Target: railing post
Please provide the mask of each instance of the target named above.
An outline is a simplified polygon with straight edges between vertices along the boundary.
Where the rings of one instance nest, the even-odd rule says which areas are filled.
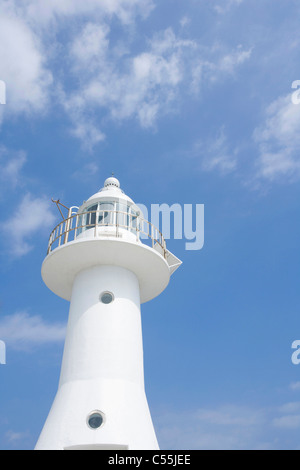
[[[47,253],[47,255],[50,253],[52,244],[52,236],[53,232],[52,232],[49,238]]]
[[[57,239],[58,237],[58,246],[62,245],[61,244],[62,235],[63,225],[63,224],[59,224],[61,225],[58,227]]]
[[[95,221],[95,229],[94,236],[96,239],[97,235],[98,219],[99,217],[99,204],[98,204],[95,216],[96,220]]]
[[[72,209],[70,208],[68,213],[68,217],[66,221],[65,230],[64,244],[66,244],[68,242],[69,234],[70,221],[71,219]]]
[[[132,231],[132,225],[133,221],[132,216],[131,208],[130,206],[128,213],[128,228],[127,228],[131,233]]]
[[[74,236],[74,240],[76,240],[77,236],[78,219],[79,218],[77,214],[75,220]]]
[[[117,222],[117,204],[118,203],[114,202],[114,206],[113,206],[114,208],[112,214],[112,227],[115,227]]]
[[[137,215],[136,220],[136,240],[138,243],[139,239],[139,230],[140,220],[139,215]]]
[[[151,223],[151,236],[152,244],[152,248],[154,248],[154,244],[153,231],[153,226]]]
[[[66,244],[68,242],[69,232],[69,228],[70,220],[68,217],[65,224],[65,231],[64,240],[63,244]]]
[[[119,221],[119,212],[120,211],[116,210],[116,237],[120,236],[119,235],[118,225]]]

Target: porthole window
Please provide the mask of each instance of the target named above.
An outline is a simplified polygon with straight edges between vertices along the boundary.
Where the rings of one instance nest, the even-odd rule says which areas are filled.
[[[90,428],[93,429],[97,429],[101,427],[103,425],[104,421],[104,417],[102,413],[98,411],[91,412],[87,419],[87,423]]]
[[[100,295],[100,299],[102,303],[106,304],[110,304],[114,299],[114,295],[110,292],[106,291],[108,292],[104,292]]]

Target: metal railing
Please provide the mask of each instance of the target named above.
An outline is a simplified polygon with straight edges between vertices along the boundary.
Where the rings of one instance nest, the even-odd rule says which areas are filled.
[[[54,228],[50,235],[49,240],[47,254],[49,254],[56,248],[66,244],[71,241],[75,241],[82,233],[88,230],[94,230],[93,238],[101,238],[109,235],[104,231],[97,230],[103,227],[110,227],[109,236],[122,237],[122,230],[126,230],[134,234],[137,242],[143,239],[143,242],[153,248],[157,244],[161,247],[163,255],[166,259],[166,243],[164,238],[160,231],[150,222],[145,220],[139,216],[126,212],[115,210],[99,210],[74,214],[65,219]]]

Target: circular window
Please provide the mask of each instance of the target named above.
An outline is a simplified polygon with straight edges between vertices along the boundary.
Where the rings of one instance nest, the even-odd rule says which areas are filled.
[[[107,304],[111,303],[114,299],[114,295],[110,292],[104,292],[100,295],[100,299],[102,303]]]
[[[104,421],[104,418],[102,414],[98,411],[94,411],[89,415],[87,420],[88,426],[92,429],[96,429],[100,428]]]

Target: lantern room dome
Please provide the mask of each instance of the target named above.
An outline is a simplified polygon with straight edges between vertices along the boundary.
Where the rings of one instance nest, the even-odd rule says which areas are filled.
[[[132,206],[136,211],[138,208],[130,197],[126,195],[122,189],[121,189],[119,180],[114,177],[110,177],[105,180],[104,185],[98,192],[93,195],[86,201],[83,204],[79,209],[79,213],[85,210],[93,204],[103,201],[118,201],[124,204],[129,207]]]
[[[120,184],[119,180],[114,177],[110,177],[106,179],[104,183],[104,188],[107,188],[112,186],[115,187],[120,188]]]

